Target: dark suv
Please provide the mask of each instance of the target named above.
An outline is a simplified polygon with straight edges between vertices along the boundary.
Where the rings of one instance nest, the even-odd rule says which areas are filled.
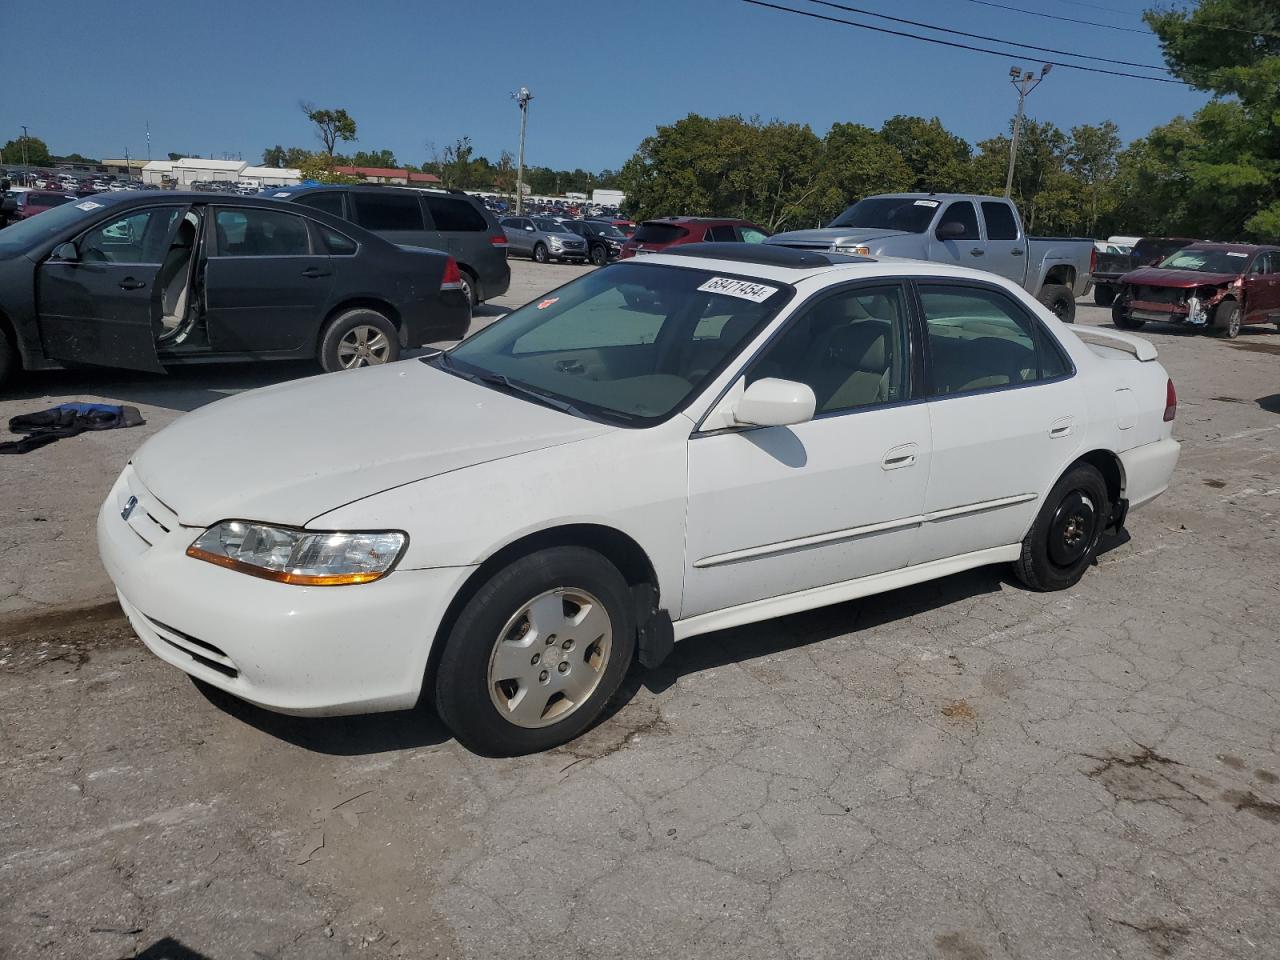
[[[507,259],[507,239],[505,233],[479,199],[459,191],[424,190],[374,185],[315,185],[269,189],[261,195],[292,201],[344,218],[396,244],[431,248],[447,253],[456,260],[462,273],[464,288],[474,305],[506,293],[510,284],[510,269]]]
[[[670,246],[701,242],[736,242],[761,243],[769,234],[756,224],[741,219],[694,217],[668,217],[660,219],[643,221],[622,247],[619,258],[628,258],[641,254],[658,252]]]

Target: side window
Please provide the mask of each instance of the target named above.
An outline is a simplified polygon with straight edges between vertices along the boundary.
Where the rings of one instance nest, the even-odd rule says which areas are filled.
[[[425,229],[424,220],[418,196],[398,193],[381,193],[365,191],[352,192],[355,211],[354,219],[360,226],[372,231],[421,231]]]
[[[340,218],[345,218],[342,194],[337,192],[323,191],[315,193],[303,193],[295,199],[297,203],[328,213]]]
[[[908,377],[907,329],[902,288],[895,285],[869,288],[862,287],[837,293],[810,307],[792,321],[779,339],[754,363],[748,375],[748,383],[767,376],[806,383],[814,390],[817,414],[834,413],[908,398]]]
[[[927,284],[920,287],[920,297],[926,323],[931,372],[931,395],[940,396],[1055,378],[1069,371],[1068,361],[1050,335],[1040,329],[1032,317],[1003,293],[980,288]]]
[[[938,230],[950,223],[959,223],[964,229],[964,233],[945,238],[952,240],[976,240],[980,239],[977,217],[973,204],[969,201],[957,201],[950,204],[943,213]]]
[[[349,256],[357,253],[358,245],[355,241],[343,234],[325,225],[313,222],[321,235],[326,251],[333,255]]]
[[[743,226],[739,228],[743,242],[750,243],[762,243],[767,239],[767,235],[763,232],[755,228],[746,226]]]
[[[274,210],[254,208],[222,209],[215,213],[218,255],[244,257],[309,255],[310,251],[309,235],[303,218]]]
[[[1016,240],[1019,234],[1016,220],[1011,209],[1006,203],[987,201],[981,204],[988,240]]]
[[[135,210],[122,217],[104,222],[84,234],[77,244],[82,261],[90,262],[143,263],[160,264],[164,257],[163,241],[182,207]]]
[[[483,232],[489,228],[484,216],[469,202],[458,198],[426,194],[424,198],[429,212],[437,230],[448,232]]]
[[[738,242],[739,238],[735,229],[732,225],[721,225],[708,228],[707,233],[707,240],[715,242]]]

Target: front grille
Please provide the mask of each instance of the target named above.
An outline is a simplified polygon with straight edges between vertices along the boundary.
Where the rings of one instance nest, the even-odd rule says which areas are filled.
[[[1185,298],[1188,291],[1180,288],[1170,288],[1154,286],[1137,286],[1134,299],[1150,302],[1165,303],[1181,303]]]
[[[158,637],[170,646],[182,652],[203,665],[233,679],[239,676],[239,670],[235,663],[224,651],[212,644],[194,637],[148,616],[146,618]]]

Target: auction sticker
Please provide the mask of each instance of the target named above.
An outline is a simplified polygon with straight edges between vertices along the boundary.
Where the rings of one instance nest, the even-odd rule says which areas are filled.
[[[914,201],[914,206],[920,206],[932,208],[936,208],[940,203],[939,201],[929,200],[918,200]]]
[[[287,191],[280,191],[282,192],[277,192],[272,195],[275,198],[282,198],[289,197],[290,193]]]
[[[720,277],[714,277],[698,287],[698,291],[725,295],[748,300],[758,303],[762,302],[777,292],[778,288],[743,280]]]
[[[88,212],[102,207],[102,204],[91,201],[86,201],[75,205],[79,209]]]

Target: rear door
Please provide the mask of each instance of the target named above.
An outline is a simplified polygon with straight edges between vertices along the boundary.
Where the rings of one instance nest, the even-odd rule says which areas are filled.
[[[483,214],[469,201],[458,196],[424,193],[423,200],[438,237],[436,249],[443,250],[461,262],[475,264],[479,258],[481,250],[490,246],[488,235],[488,224]]]
[[[917,283],[921,316],[924,322],[933,456],[925,502],[919,561],[930,561],[1018,543],[1026,533],[1042,499],[1078,450],[1087,422],[1087,407],[1069,359],[1031,312],[1001,289],[975,281],[929,281]]]
[[[210,346],[216,352],[296,351],[314,344],[333,283],[333,269],[326,251],[314,250],[306,218],[283,210],[254,207],[219,206],[212,208],[213,241],[204,269],[205,304]]]
[[[45,354],[59,360],[148,371],[162,372],[155,345],[160,314],[159,295],[155,282],[171,237],[188,206],[175,204],[129,210],[101,221],[75,240],[78,260],[47,259],[36,268],[36,301]]]
[[[1015,211],[1010,203],[1003,201],[982,201],[981,208],[986,239],[984,255],[973,259],[973,265],[1009,279],[1021,286],[1026,278],[1026,239],[1023,235]]]

